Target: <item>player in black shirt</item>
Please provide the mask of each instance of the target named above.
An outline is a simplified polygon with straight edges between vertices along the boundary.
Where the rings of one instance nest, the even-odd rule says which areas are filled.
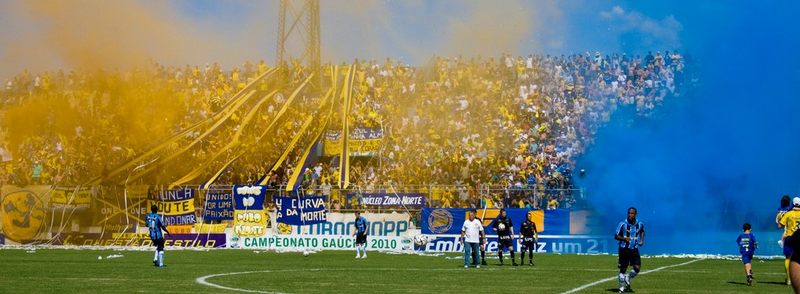
[[[503,263],[503,250],[509,250],[511,257],[513,266],[517,266],[515,258],[514,250],[513,245],[513,236],[514,234],[513,225],[510,218],[507,217],[505,209],[501,209],[500,214],[493,222],[492,226],[498,235],[498,254],[501,266]]]
[[[525,222],[521,226],[519,238],[523,240],[522,242],[521,257],[520,264],[524,264],[526,249],[529,253],[529,265],[533,267],[533,252],[537,249],[535,249],[538,242],[538,231],[535,223],[526,218]]]
[[[486,266],[487,264],[485,260],[485,252],[486,244],[488,244],[486,236],[484,233],[481,237],[481,244],[483,244],[480,248],[481,265],[482,265]],[[482,224],[484,223],[485,211],[484,212],[484,216],[481,217],[480,220]]]

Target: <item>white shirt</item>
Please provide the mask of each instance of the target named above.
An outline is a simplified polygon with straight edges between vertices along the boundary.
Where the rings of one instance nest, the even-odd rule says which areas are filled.
[[[462,232],[464,232],[465,238],[465,242],[472,243],[480,243],[480,233],[484,230],[481,221],[476,218],[471,221],[468,219],[466,219],[462,227]]]

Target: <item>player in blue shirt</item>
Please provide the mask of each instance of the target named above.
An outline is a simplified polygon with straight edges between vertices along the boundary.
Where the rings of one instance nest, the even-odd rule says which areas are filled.
[[[753,276],[752,272],[751,261],[757,246],[756,238],[751,232],[751,226],[748,222],[743,225],[743,233],[738,236],[736,241],[739,247],[739,249],[745,269],[746,277],[748,286],[752,285]]]
[[[356,232],[353,234],[356,238],[356,250],[357,254],[355,258],[357,259],[362,258],[367,258],[366,248],[367,236],[367,232],[368,224],[365,218],[361,214],[359,210],[354,213],[356,218],[355,223]],[[363,257],[360,255],[363,250]]]
[[[645,234],[644,225],[636,218],[638,210],[634,207],[629,207],[627,213],[627,219],[620,222],[615,232],[614,238],[619,242],[618,254],[619,280],[619,293],[632,292],[631,281],[640,271],[641,264],[641,260],[638,248],[643,246]],[[626,270],[630,264],[633,268],[626,276]]]
[[[162,229],[169,236],[170,234],[167,230],[162,221],[161,216],[157,214],[158,210],[157,205],[151,205],[151,213],[146,214],[146,224],[149,230],[149,234],[154,246],[157,248],[154,255],[153,263],[155,266],[162,267],[164,266],[163,259],[163,253],[165,241],[162,233]]]

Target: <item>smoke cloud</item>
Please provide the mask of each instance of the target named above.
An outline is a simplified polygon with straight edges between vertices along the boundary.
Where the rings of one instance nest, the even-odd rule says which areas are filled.
[[[702,34],[703,41],[690,51],[692,58],[688,63],[697,70],[700,84],[686,95],[669,100],[653,118],[641,119],[628,112],[617,112],[610,124],[600,130],[594,145],[579,161],[579,168],[587,168],[587,174],[580,184],[587,188],[591,204],[598,212],[603,227],[610,228],[625,218],[626,207],[633,206],[639,207],[640,218],[648,224],[649,253],[668,252],[680,253],[693,252],[736,254],[737,249],[733,242],[745,221],[752,224],[761,243],[761,254],[779,254],[774,217],[782,195],[800,196],[799,167],[800,120],[796,114],[800,104],[795,88],[800,80],[800,64],[796,56],[800,42],[797,26],[785,26],[792,22],[788,7],[760,7],[724,10],[720,15],[713,11],[697,11],[701,15],[706,12],[719,22],[708,21],[703,28],[693,28],[693,34]]]
[[[242,16],[243,20],[191,18],[175,2],[152,1],[97,1],[81,0],[59,1],[15,1],[3,1],[0,5],[0,26],[5,30],[0,39],[4,45],[0,52],[0,61],[3,65],[0,73],[4,78],[27,69],[35,71],[52,70],[57,68],[76,69],[125,69],[140,65],[150,60],[169,65],[198,64],[209,62],[220,62],[227,66],[240,64],[247,60],[259,60],[273,55],[273,51],[265,52],[267,39],[274,40],[276,22],[274,21],[275,9],[270,3],[239,3],[235,7],[243,12],[230,12],[226,17]]]

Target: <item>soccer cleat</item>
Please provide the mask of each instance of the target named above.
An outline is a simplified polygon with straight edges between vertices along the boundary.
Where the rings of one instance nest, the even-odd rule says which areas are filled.
[[[748,276],[747,279],[747,285],[750,286],[752,285],[753,278],[752,276]]]
[[[464,268],[469,268],[469,266],[468,265],[464,265]]]
[[[365,259],[367,258],[367,255],[365,254],[360,258]]]
[[[620,287],[618,293],[625,293],[625,289],[624,287]]]
[[[486,261],[484,260],[482,260],[481,263],[481,265],[485,265],[483,266],[488,265]]]
[[[153,265],[157,267],[158,265],[158,261],[157,260],[153,260]]]
[[[625,292],[633,292],[633,290],[631,286],[629,277],[626,274],[626,277],[624,281],[624,288]]]
[[[362,257],[360,255],[356,255],[355,258],[355,259],[359,259]]]
[[[477,265],[476,268],[480,268],[480,265]]]
[[[533,262],[529,262],[529,266],[534,266],[534,263]]]
[[[512,264],[513,266],[517,266],[520,265],[515,262],[513,262]]]
[[[630,293],[634,292],[634,291],[630,285],[631,284],[628,284],[626,283],[625,289],[624,287],[625,292],[629,292]]]

